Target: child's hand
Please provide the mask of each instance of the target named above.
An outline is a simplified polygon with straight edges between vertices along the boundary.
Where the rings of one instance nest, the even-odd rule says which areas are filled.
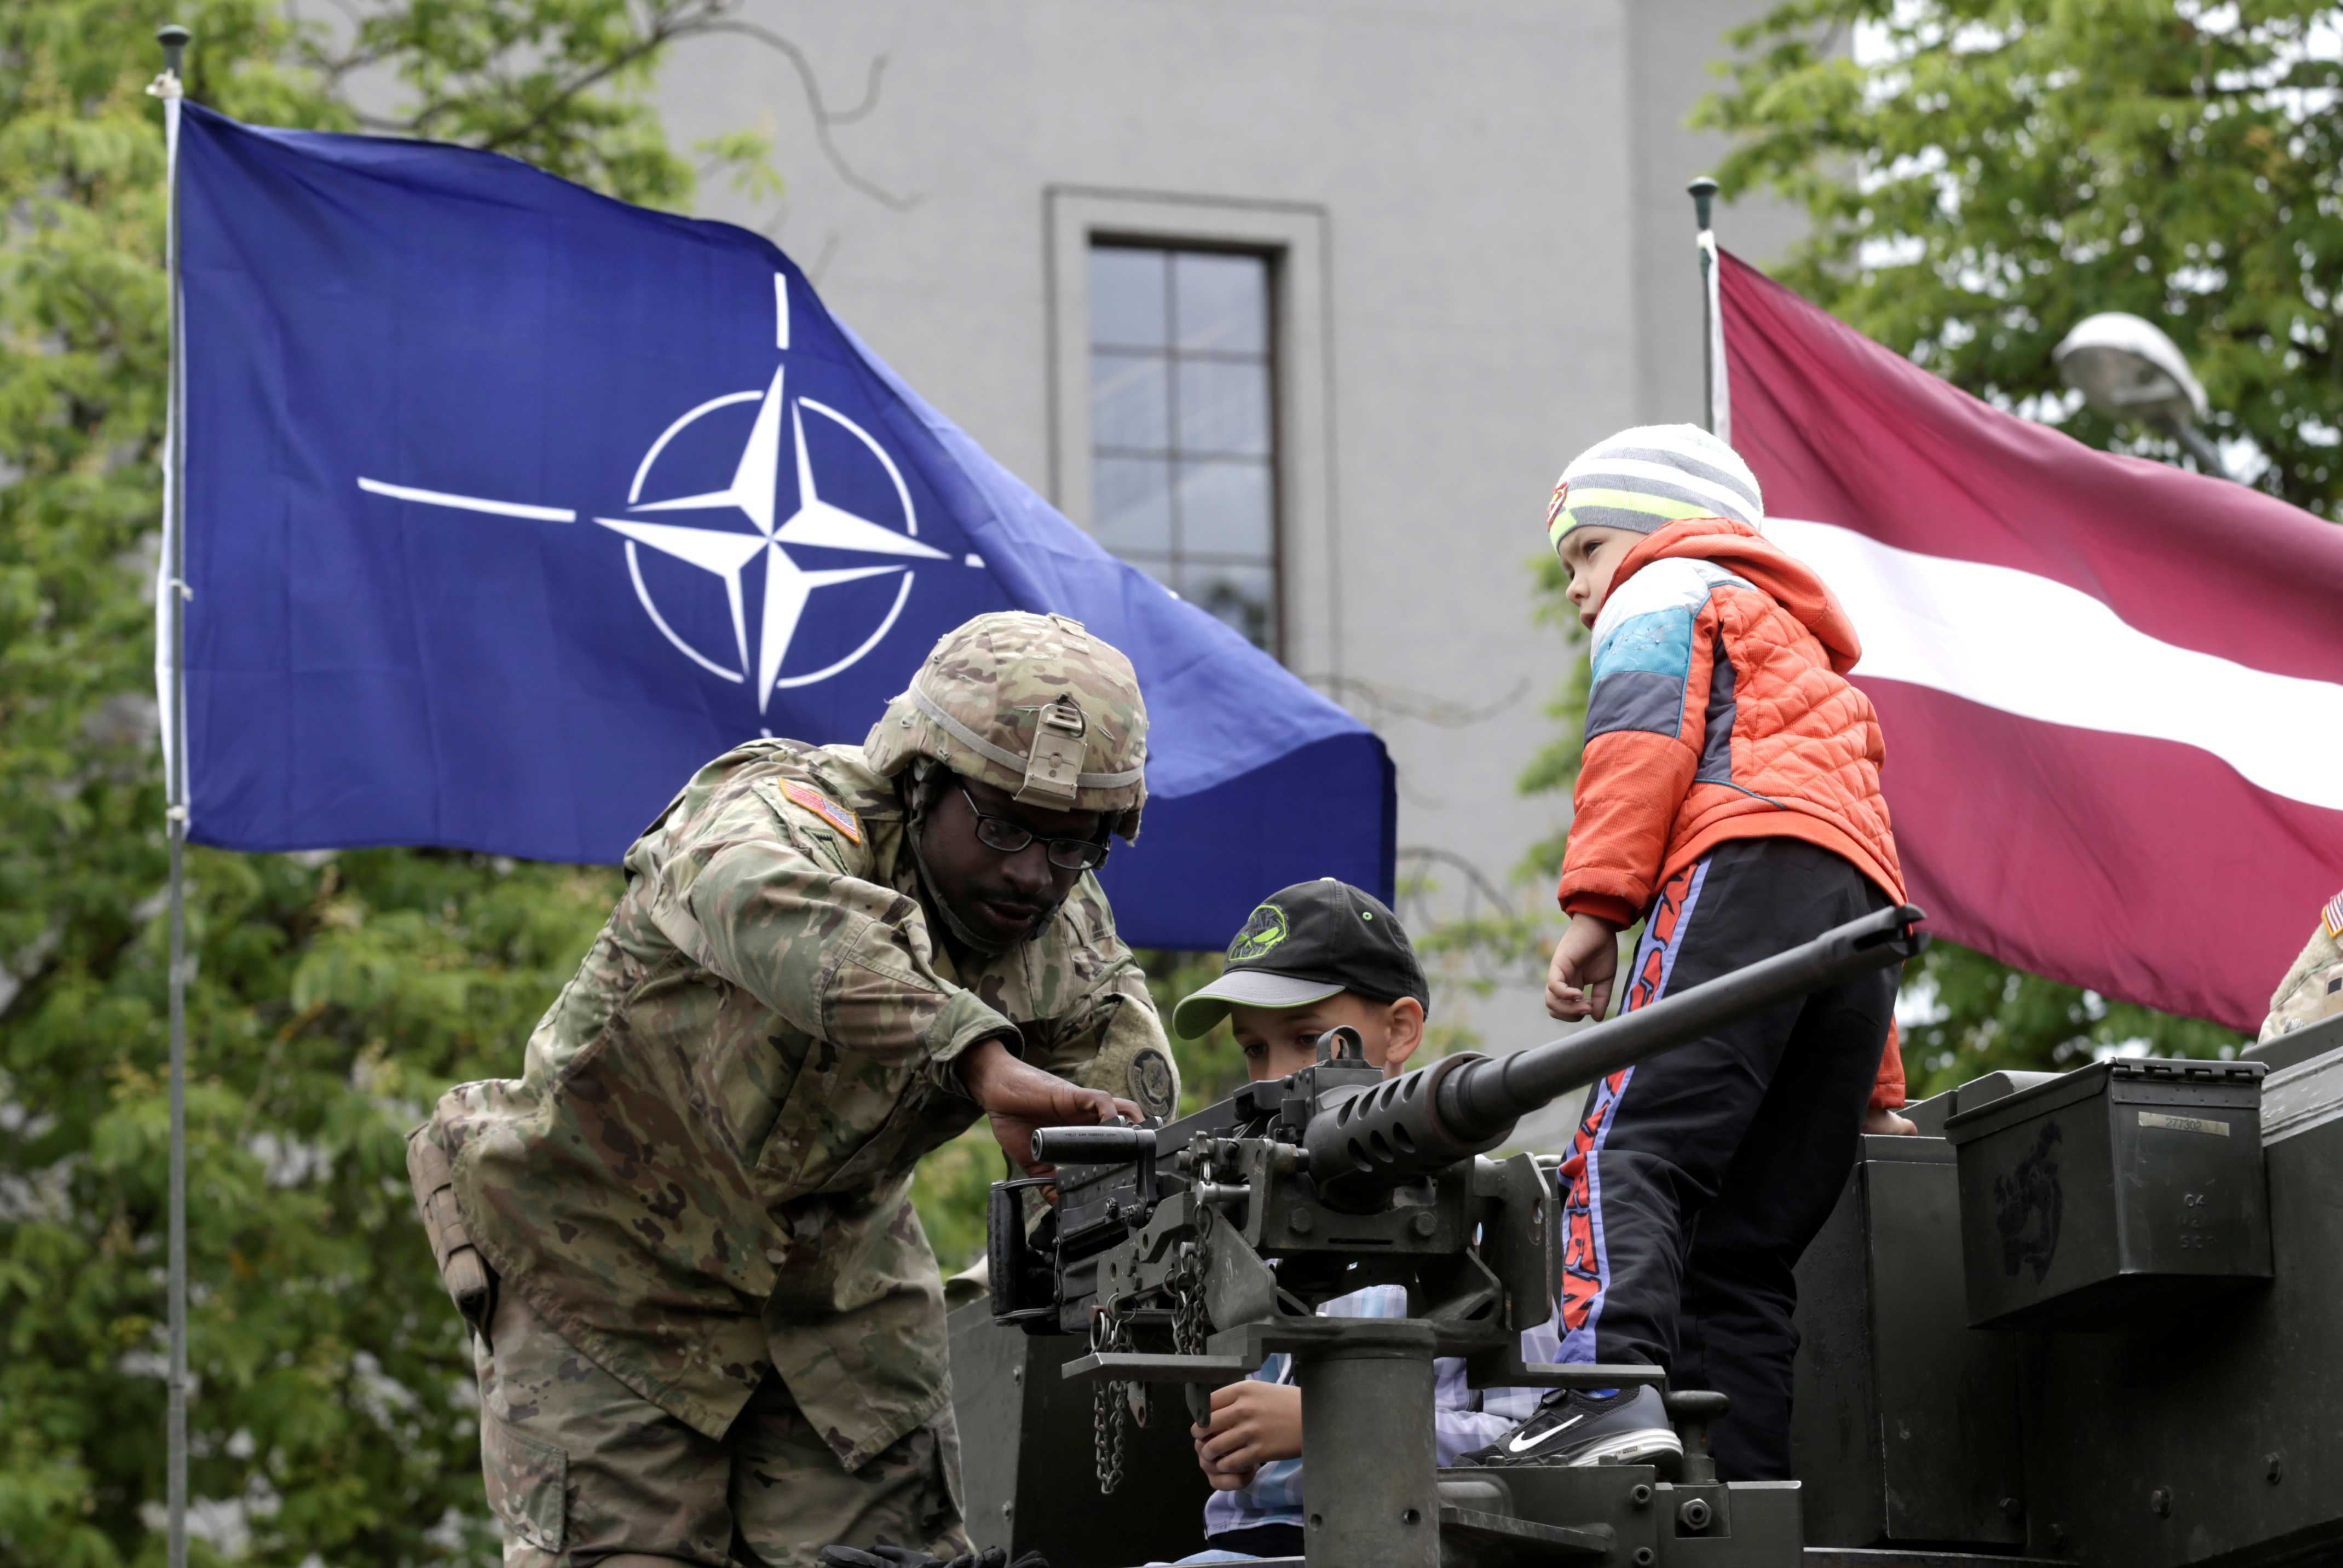
[[[1250,1483],[1255,1473],[1252,1469],[1241,1467],[1225,1469],[1216,1468],[1213,1462],[1204,1456],[1204,1440],[1197,1437],[1194,1441],[1200,1465],[1211,1488],[1216,1491],[1237,1491]],[[1192,1426],[1192,1432],[1205,1430]]]
[[[1916,1124],[1891,1109],[1869,1106],[1865,1111],[1862,1128],[1863,1133],[1870,1135],[1917,1135],[1918,1130]]]
[[[1246,1380],[1213,1391],[1210,1422],[1191,1428],[1201,1464],[1215,1490],[1233,1490],[1248,1483],[1262,1463],[1301,1456],[1302,1450],[1302,1391],[1294,1386]]]
[[[1601,1019],[1607,1010],[1618,963],[1616,927],[1596,916],[1575,914],[1553,954],[1545,993],[1548,1015],[1566,1022],[1590,1017]]]

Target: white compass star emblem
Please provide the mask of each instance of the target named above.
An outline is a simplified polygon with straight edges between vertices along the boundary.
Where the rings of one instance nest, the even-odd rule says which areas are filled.
[[[777,498],[786,369],[782,367],[763,394],[735,394],[706,403],[679,417],[648,451],[630,487],[628,510],[637,513],[732,508],[746,516],[757,532],[597,517],[594,521],[628,538],[630,572],[644,607],[670,642],[712,672],[730,679],[749,678],[752,668],[741,574],[761,556],[765,564],[764,597],[753,674],[760,713],[776,688],[810,683],[857,659],[890,628],[910,587],[908,572],[893,609],[861,648],[830,668],[784,679],[779,672],[814,588],[907,570],[900,564],[807,570],[783,548],[789,545],[929,559],[949,558],[944,552],[820,499],[808,449],[804,425],[808,411],[827,417],[863,441],[884,466],[899,494],[908,525],[917,528],[910,499],[893,461],[859,426],[826,406],[800,397],[789,416],[799,502],[795,514],[777,525]],[[722,490],[647,503],[639,500],[653,464],[669,441],[700,417],[722,406],[759,399],[759,411],[729,486]],[[722,667],[677,635],[659,614],[644,583],[633,547],[639,543],[719,577],[727,593],[739,664],[738,671]]]
[[[642,609],[669,643],[710,673],[732,682],[753,682],[759,713],[765,712],[773,691],[824,680],[859,661],[887,635],[904,608],[912,584],[911,560],[949,560],[949,554],[920,540],[911,495],[895,461],[871,436],[845,414],[810,398],[784,399],[785,364],[763,391],[742,391],[712,398],[679,417],[653,442],[636,470],[626,502],[628,514],[735,510],[755,530],[602,517],[591,520],[624,538],[628,573]],[[818,670],[784,676],[783,668],[815,589],[899,573],[902,580],[882,621],[854,649]],[[685,429],[719,408],[756,402],[758,412],[726,488],[666,499],[641,498],[661,452]],[[648,548],[715,576],[723,588],[730,613],[736,668],[692,645],[662,615],[645,578],[639,548]],[[826,419],[865,447],[890,479],[903,518],[900,531],[853,513],[820,497],[808,447],[808,416]],[[402,501],[540,521],[574,524],[579,516],[574,509],[425,489],[360,477],[359,489]],[[808,569],[789,554],[790,547],[893,558],[888,564]],[[793,447],[798,508],[786,520],[777,516],[784,421]],[[742,577],[761,557],[764,567],[762,607],[752,651]],[[777,347],[789,347],[788,281],[776,274]],[[981,568],[981,558],[970,554],[965,564]]]

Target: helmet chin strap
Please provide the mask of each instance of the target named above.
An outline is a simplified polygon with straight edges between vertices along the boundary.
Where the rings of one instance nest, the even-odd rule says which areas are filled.
[[[920,759],[911,769],[910,809],[905,829],[905,839],[929,912],[940,918],[949,934],[960,945],[990,958],[1007,952],[1031,937],[1003,940],[980,935],[963,922],[940,890],[924,859],[922,843],[934,793],[927,787],[930,773],[940,770],[950,777],[950,770],[929,759]],[[1063,898],[1052,904],[1034,929],[1037,934],[1063,902]]]

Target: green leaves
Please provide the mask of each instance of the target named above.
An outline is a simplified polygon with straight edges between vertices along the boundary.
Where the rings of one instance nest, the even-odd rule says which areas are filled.
[[[616,893],[616,875],[422,852],[356,851],[311,869],[285,857],[236,857],[190,852],[190,1235],[196,1496],[271,1500],[247,1518],[255,1560],[425,1562],[486,1547],[474,1455],[468,1347],[431,1271],[404,1182],[404,1133],[449,1081],[514,1070],[519,1040],[584,950]],[[0,1425],[14,1433],[10,1473],[52,1480],[0,1495],[0,1562],[48,1562],[79,1539],[96,1563],[130,1562],[151,1546],[136,1503],[160,1495],[161,1219],[167,1126],[162,1093],[162,930],[149,919],[103,964],[71,959],[43,973],[0,1020],[2,1169],[15,1180],[0,1215]]]
[[[2116,1051],[2160,1057],[2233,1057],[2246,1038],[2217,1024],[2166,1014],[2137,1004],[2108,1001],[2088,991],[2010,968],[1973,950],[1939,941],[1906,974],[1905,1001],[1917,1012],[1906,1024],[1902,1045],[1910,1098],[1917,1101],[1998,1070],[2065,1071]]]
[[[2257,485],[2325,517],[2343,504],[2343,362],[2337,339],[2336,258],[2343,253],[2343,65],[2328,47],[2343,8],[2293,0],[2213,7],[2179,0],[2079,0],[2046,6],[2007,0],[1797,0],[1735,35],[1743,55],[1700,117],[1741,137],[1719,176],[1728,195],[1764,186],[1806,207],[1814,227],[1781,277],[1864,331],[1983,397],[2059,425],[2088,444],[2168,458],[2177,450],[2167,438],[2113,427],[2063,390],[2049,352],[2076,321],[2097,311],[2125,310],[2155,321],[2177,341],[2208,389],[2216,439],[2250,441],[2268,462]]]
[[[2343,507],[2343,346],[2336,342],[2336,258],[2343,254],[2343,65],[2317,41],[2343,23],[2343,7],[2283,0],[2217,7],[2178,0],[1795,0],[1733,37],[1743,53],[1699,117],[1741,138],[1719,176],[1728,195],[1764,186],[1806,207],[1812,233],[1778,276],[1856,327],[1983,398],[2057,425],[2091,445],[2169,459],[2177,449],[2167,438],[2112,427],[2062,388],[2050,350],[2083,316],[2120,309],[2154,320],[2177,341],[2208,389],[2215,438],[2251,440],[2268,460],[2259,487],[2330,518]],[[2105,1000],[1940,942],[1907,979],[1906,1001],[1929,1003],[1905,1042],[1907,1074],[1916,1099],[1998,1068],[2061,1070],[2117,1048],[2167,1055],[2234,1054],[2243,1037],[2217,1026]]]
[[[639,97],[667,45],[699,32],[737,9],[736,0],[412,0],[367,13],[347,54],[330,55],[318,46],[309,57],[327,78],[337,83],[354,69],[387,65],[414,95],[413,106],[394,120],[358,116],[362,128],[391,130],[487,147],[639,203],[679,209],[688,204],[694,180],[690,165],[669,150],[652,108]]]
[[[0,1566],[159,1562],[163,1458],[166,864],[151,632],[166,357],[160,106],[143,90],[159,66],[153,12],[116,0],[18,0],[0,8]],[[469,1348],[431,1268],[404,1180],[404,1134],[450,1081],[517,1071],[522,1041],[584,950],[617,894],[616,874],[427,850],[249,857],[189,851],[192,1487],[256,1563],[475,1562],[495,1552],[478,1481]],[[497,146],[624,197],[680,206],[692,184],[639,95],[664,45],[726,7],[600,0],[393,0],[341,34],[296,22],[279,0],[203,0],[176,13],[195,32],[188,87],[200,101],[254,123],[348,130],[362,122],[339,88],[358,69],[384,72],[404,90],[396,129]],[[760,144],[732,142],[718,156],[753,161]],[[219,1558],[198,1529],[197,1561]]]

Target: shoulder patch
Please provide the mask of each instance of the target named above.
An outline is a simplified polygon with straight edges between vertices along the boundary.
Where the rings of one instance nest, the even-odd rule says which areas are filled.
[[[1167,1119],[1177,1111],[1174,1073],[1167,1057],[1161,1050],[1141,1050],[1133,1060],[1130,1076],[1134,1099],[1149,1116]]]
[[[851,842],[859,845],[861,841],[861,832],[858,819],[853,812],[840,805],[818,789],[795,780],[782,779],[778,782],[779,790],[790,801],[821,818],[840,832]]]

